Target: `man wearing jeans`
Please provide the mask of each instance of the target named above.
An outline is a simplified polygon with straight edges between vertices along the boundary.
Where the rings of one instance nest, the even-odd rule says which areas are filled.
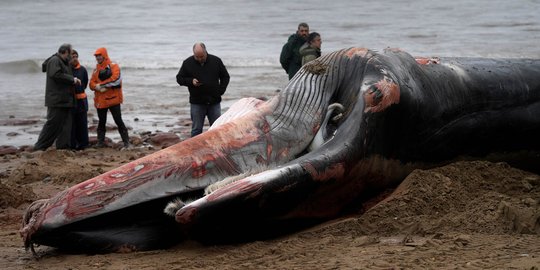
[[[176,77],[178,85],[187,86],[190,94],[191,116],[192,123],[191,138],[202,133],[205,117],[207,117],[211,126],[217,118],[221,115],[221,106],[220,108],[221,97],[225,92],[230,80],[230,76],[221,59],[218,57],[207,53],[204,43],[196,43],[193,47],[193,55],[184,60],[180,69]]]

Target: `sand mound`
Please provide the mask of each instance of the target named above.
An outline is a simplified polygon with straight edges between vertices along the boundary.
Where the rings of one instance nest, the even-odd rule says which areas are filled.
[[[36,199],[36,196],[30,187],[18,185],[9,186],[0,182],[0,208],[17,207],[24,203],[29,203]]]
[[[540,234],[540,176],[513,168],[504,163],[494,163],[482,161],[458,162],[442,167],[429,170],[414,170],[391,195],[358,217],[349,218],[336,223],[323,226],[315,232],[319,234],[346,235],[373,235],[384,236],[413,234],[418,235],[432,235],[449,232],[469,234],[477,233],[484,234]]]
[[[59,150],[48,150],[44,152],[39,152],[33,153],[34,157],[22,162],[11,174],[8,181],[13,183],[26,184],[40,181],[45,183],[64,184],[68,186],[87,180],[126,163],[146,155],[145,150],[121,151],[111,148],[97,149],[88,149],[78,152]]]
[[[9,207],[15,208],[24,203],[27,203],[39,198],[47,198],[59,191],[86,180],[101,174],[113,168],[119,167],[123,164],[143,156],[152,151],[142,149],[129,151],[120,151],[110,148],[105,148],[98,151],[95,149],[89,149],[77,152],[51,149],[43,152],[23,153],[24,157],[20,157],[14,169],[0,183],[0,205],[2,208]]]

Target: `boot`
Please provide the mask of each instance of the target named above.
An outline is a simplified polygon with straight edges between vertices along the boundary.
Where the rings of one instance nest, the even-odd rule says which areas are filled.
[[[119,130],[119,132],[121,136],[124,146],[124,148],[128,148],[132,145],[130,145],[129,137],[127,129],[122,129],[124,130]]]
[[[105,131],[103,130],[97,130],[97,135],[98,141],[96,145],[97,148],[101,148],[105,147],[105,142],[104,144],[105,136]]]

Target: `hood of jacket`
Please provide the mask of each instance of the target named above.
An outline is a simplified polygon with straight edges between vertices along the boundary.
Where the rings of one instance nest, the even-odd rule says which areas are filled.
[[[97,66],[98,69],[105,69],[109,64],[110,66],[111,61],[109,58],[108,53],[106,48],[102,47],[100,48],[99,48],[95,51],[94,56],[101,55],[102,55],[104,59],[102,63],[98,63]]]
[[[291,35],[290,35],[288,39],[288,42],[294,41],[292,42],[296,43],[302,43],[302,45],[305,41],[306,43],[306,38],[303,37],[296,33]]]
[[[58,56],[63,62],[63,59],[57,54],[59,53],[56,53],[52,55],[45,60],[42,64],[42,72],[46,72],[47,71],[47,67],[48,63],[53,57]]]

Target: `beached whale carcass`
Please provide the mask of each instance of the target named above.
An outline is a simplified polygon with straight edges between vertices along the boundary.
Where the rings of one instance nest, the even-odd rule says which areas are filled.
[[[259,235],[267,236],[298,225],[333,218],[353,202],[361,201],[379,190],[396,185],[413,169],[431,167],[464,155],[482,156],[492,152],[539,149],[540,126],[540,60],[461,58],[416,59],[401,50],[387,49],[380,53],[362,48],[350,48],[328,54],[305,65],[281,93],[269,100],[243,99],[223,115],[209,131],[76,185],[47,200],[38,201],[29,206],[21,231],[26,248],[36,244],[93,252],[154,249],[169,246],[186,237],[233,241],[240,238],[255,238]],[[175,218],[162,213],[168,202],[179,197],[202,197],[186,205],[177,204],[168,210],[176,212]],[[203,196],[202,190],[210,186],[212,193]]]

